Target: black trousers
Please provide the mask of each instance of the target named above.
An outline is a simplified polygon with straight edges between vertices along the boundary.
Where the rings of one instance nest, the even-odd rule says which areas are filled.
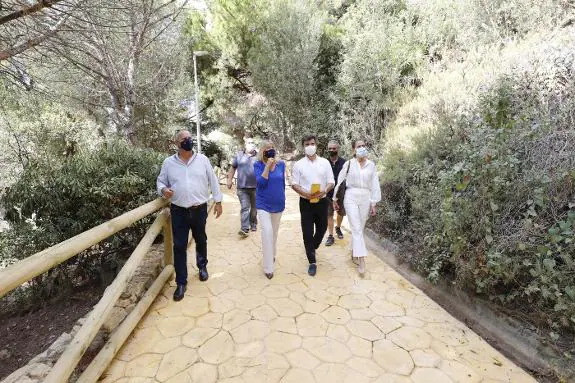
[[[301,218],[301,224],[305,249],[309,263],[316,263],[315,249],[318,249],[322,242],[327,229],[328,207],[328,202],[327,198],[322,198],[318,203],[312,203],[308,200],[301,197],[299,203]]]
[[[171,204],[171,211],[172,230],[173,234],[174,266],[176,274],[176,283],[180,285],[186,285],[188,276],[187,267],[187,248],[189,231],[191,230],[195,242],[196,250],[196,264],[199,269],[206,267],[208,262],[207,257],[207,237],[205,229],[208,215],[207,204],[199,205],[198,207],[184,208]]]

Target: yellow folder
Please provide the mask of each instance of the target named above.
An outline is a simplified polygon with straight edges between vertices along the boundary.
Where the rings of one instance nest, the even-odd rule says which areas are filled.
[[[317,184],[315,183],[311,185],[311,189],[310,191],[312,195],[320,191],[320,184]],[[310,199],[310,201],[311,203],[315,203],[319,202],[319,198],[313,198],[315,199]]]

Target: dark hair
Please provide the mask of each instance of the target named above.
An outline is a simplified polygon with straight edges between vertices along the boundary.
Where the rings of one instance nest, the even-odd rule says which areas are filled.
[[[303,136],[303,137],[301,141],[302,147],[306,141],[309,141],[313,139],[317,145],[317,139],[315,135],[310,134]]]
[[[331,143],[336,144],[339,148],[340,146],[340,145],[338,141],[339,140],[334,139],[330,139],[328,142],[328,148]]]
[[[351,142],[352,148],[353,149],[355,149],[356,143],[359,141],[363,141],[366,145],[367,147],[367,142],[366,140],[362,138],[357,138],[359,139],[356,139]]]

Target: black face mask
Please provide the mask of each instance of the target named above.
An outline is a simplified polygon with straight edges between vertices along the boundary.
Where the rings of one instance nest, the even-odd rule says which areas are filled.
[[[338,151],[328,151],[330,157],[336,157],[338,155]]]
[[[193,140],[191,137],[187,137],[181,144],[181,148],[186,151],[191,151],[193,146]]]
[[[275,158],[275,153],[276,155],[275,149],[270,149],[266,151],[264,152],[266,153],[264,153],[267,158]]]

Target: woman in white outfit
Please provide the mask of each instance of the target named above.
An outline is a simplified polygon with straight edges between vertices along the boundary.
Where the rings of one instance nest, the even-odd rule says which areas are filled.
[[[346,189],[344,201],[344,205],[352,233],[352,256],[359,259],[358,272],[363,275],[365,272],[365,258],[367,255],[367,250],[364,238],[364,229],[369,215],[375,216],[376,212],[376,205],[381,199],[381,192],[378,173],[374,162],[368,159],[368,151],[364,140],[358,140],[351,143],[355,153],[355,157],[346,162],[340,172],[334,194],[333,202],[335,210],[339,210],[339,206],[337,198],[337,194],[342,181],[346,179]]]

